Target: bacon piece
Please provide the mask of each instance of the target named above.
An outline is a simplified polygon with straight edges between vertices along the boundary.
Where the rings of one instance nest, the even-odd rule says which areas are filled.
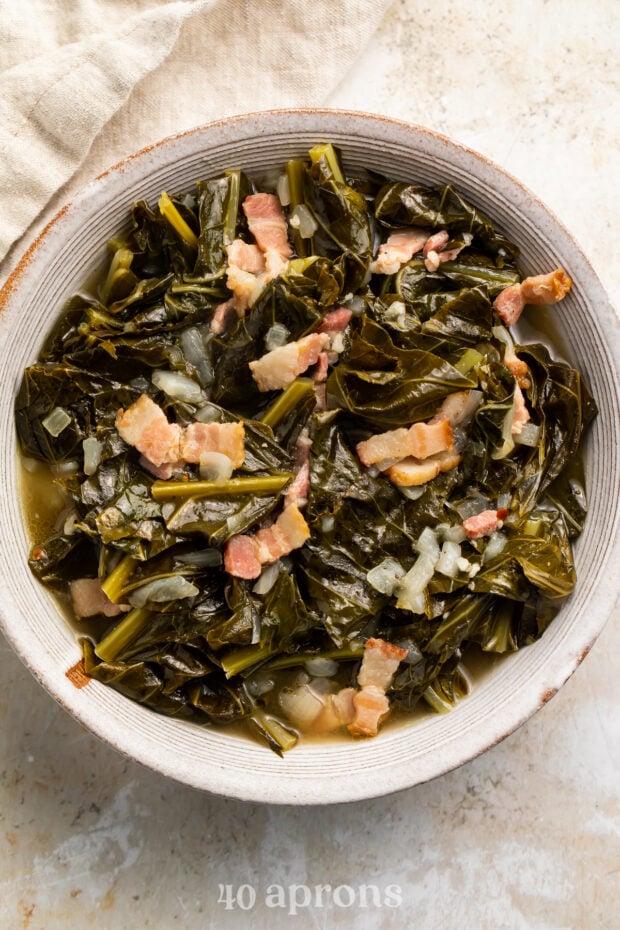
[[[457,425],[466,425],[471,419],[476,409],[475,404],[470,404],[471,390],[464,390],[446,396],[435,415],[428,421],[429,425],[437,423],[443,419],[447,419],[453,427]]]
[[[433,423],[415,423],[409,428],[401,428],[372,436],[355,447],[361,463],[368,467],[374,464],[386,462],[395,462],[410,456],[420,459],[424,459],[437,453],[453,451],[453,431],[448,418],[441,418]]]
[[[487,535],[491,535],[494,531],[502,526],[502,521],[508,514],[508,510],[502,509],[500,510],[486,510],[463,521],[462,526],[469,539],[475,540]]]
[[[410,228],[405,228],[391,233],[386,242],[380,246],[377,258],[370,266],[371,273],[393,275],[418,252],[423,248],[429,236],[429,230]]]
[[[568,293],[572,286],[572,281],[564,269],[559,268],[549,273],[528,277],[520,284],[521,292],[526,304],[543,305],[550,305],[563,299]]]
[[[353,696],[353,701],[355,712],[355,716],[352,722],[348,725],[348,729],[351,734],[357,736],[375,736],[378,731],[379,724],[382,718],[386,716],[389,710],[389,700],[381,689],[373,685],[369,685],[356,692]]]
[[[532,385],[529,376],[529,369],[527,363],[517,357],[512,346],[507,346],[504,356],[503,363],[513,374],[517,383],[520,388],[528,388]]]
[[[233,265],[242,270],[255,275],[262,273],[266,269],[264,253],[254,244],[247,243],[240,239],[236,239],[226,247],[226,252],[229,265]]]
[[[293,503],[286,506],[274,524],[257,532],[254,536],[241,535],[233,536],[227,541],[224,551],[224,560],[225,570],[236,577],[247,578],[256,578],[260,573],[262,565],[271,563],[303,545],[310,535],[310,530],[297,505]]]
[[[512,285],[506,288],[495,298],[493,306],[504,323],[508,326],[513,325],[519,318],[526,304],[543,305],[550,305],[563,299],[572,287],[572,281],[563,268],[559,268],[549,273],[525,278],[520,284]]]
[[[288,487],[285,494],[285,506],[295,504],[299,507],[303,507],[307,503],[307,499],[310,483],[309,462],[307,461],[300,467],[294,480]]]
[[[515,284],[503,289],[493,302],[494,308],[506,326],[511,326],[518,320],[525,306],[525,301],[523,298],[520,284]]]
[[[264,289],[264,282],[261,275],[257,276],[234,265],[228,265],[226,285],[233,292],[234,298],[234,304],[238,314],[243,315],[244,311],[253,305]]]
[[[458,466],[462,457],[457,453],[442,452],[423,460],[411,457],[406,458],[386,469],[386,475],[392,483],[400,487],[409,487],[420,486],[435,478],[439,473],[449,471]]]
[[[248,364],[260,391],[274,390],[285,388],[300,374],[306,371],[308,367],[316,363],[320,354],[329,344],[329,338],[327,334],[313,333],[296,341],[277,347],[260,358]]]
[[[283,260],[288,260],[292,254],[292,249],[288,240],[286,219],[278,198],[275,194],[261,193],[249,195],[243,202],[242,207],[247,220],[249,228],[260,250],[265,253],[271,250],[275,251]]]
[[[315,370],[312,375],[313,379],[316,383],[320,383],[326,380],[328,375],[329,359],[327,352],[323,351],[319,354]]]
[[[123,440],[137,449],[157,467],[165,463],[177,462],[180,458],[181,426],[169,423],[163,410],[146,394],[142,394],[139,399],[125,411],[119,409],[115,423],[116,427]]]
[[[116,427],[124,441],[138,449],[142,454],[141,465],[165,480],[171,476],[172,470],[186,463],[198,463],[205,452],[219,452],[231,459],[235,468],[242,466],[245,456],[243,423],[193,423],[184,428],[176,424],[169,423],[163,410],[144,393],[140,398],[125,411],[119,410],[116,420]]]
[[[70,591],[74,613],[77,619],[103,614],[107,617],[114,617],[131,609],[130,605],[116,604],[109,599],[103,590],[99,578],[80,578],[69,583]]]
[[[344,307],[339,307],[328,312],[323,318],[316,332],[332,334],[344,332],[350,321],[352,316],[352,311]]]
[[[230,320],[237,315],[237,303],[234,296],[228,300],[218,305],[215,310],[214,315],[211,321],[210,326],[211,331],[217,335],[222,335],[228,327]]]
[[[523,425],[530,420],[530,415],[525,403],[524,397],[520,387],[516,383],[514,392],[515,406],[515,410],[511,430],[513,436],[522,433]]]
[[[190,463],[199,463],[202,455],[209,452],[217,452],[227,456],[232,461],[234,469],[240,467],[245,459],[244,438],[245,434],[243,422],[223,423],[202,423],[198,422],[189,424],[184,430],[181,441],[181,460]]]
[[[274,524],[267,528],[259,530],[254,538],[258,545],[258,553],[260,561],[264,564],[269,564],[303,545],[310,535],[309,527],[296,504],[289,504],[281,513]]]
[[[361,667],[358,676],[358,683],[362,688],[371,685],[375,686],[386,692],[391,685],[393,676],[400,663],[407,655],[407,650],[377,638],[371,638],[366,641]]]
[[[231,537],[227,542],[224,548],[224,565],[225,571],[236,577],[249,580],[257,578],[261,574],[262,566],[258,556],[258,548],[253,537],[240,534]]]
[[[425,265],[428,271],[432,272],[436,271],[441,264],[455,259],[465,247],[469,246],[473,240],[473,235],[470,233],[462,233],[463,244],[449,250],[444,249],[450,238],[449,234],[447,230],[442,230],[429,238],[424,248]]]

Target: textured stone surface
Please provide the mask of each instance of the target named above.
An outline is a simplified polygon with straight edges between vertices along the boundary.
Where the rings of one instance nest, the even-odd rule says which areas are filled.
[[[270,808],[214,798],[170,782],[127,761],[86,733],[42,691],[5,644],[0,642],[0,927],[39,930],[92,927],[98,930],[183,927],[189,930],[295,925],[316,928],[458,928],[478,930],[616,930],[620,880],[620,616],[614,617],[579,671],[537,716],[504,742],[470,764],[427,785],[365,803],[319,809]],[[613,298],[620,286],[620,262],[614,246],[618,201],[614,180],[620,176],[617,49],[620,45],[619,20],[613,0],[587,4],[577,0],[500,0],[496,3],[406,0],[396,4],[352,73],[326,103],[393,115],[440,130],[488,155],[520,178],[550,205],[582,244]],[[307,886],[315,900],[315,885],[349,886],[356,899],[341,891],[335,904],[301,908],[267,907],[265,897],[273,884]],[[257,902],[247,912],[218,903],[219,885],[253,886]],[[86,178],[123,153],[103,135],[83,173]],[[360,907],[360,886],[376,884],[381,906]],[[403,903],[394,908],[387,888],[399,885]],[[305,901],[304,888],[292,894]]]

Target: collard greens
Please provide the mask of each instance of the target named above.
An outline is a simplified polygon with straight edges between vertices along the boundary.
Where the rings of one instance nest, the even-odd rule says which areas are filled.
[[[23,458],[45,462],[68,503],[52,532],[35,542],[29,562],[38,579],[62,594],[76,578],[100,578],[112,600],[132,606],[121,618],[99,615],[82,625],[85,672],[159,712],[218,726],[241,720],[278,752],[295,742],[296,734],[278,711],[278,690],[290,688],[310,657],[335,658],[337,686],[354,683],[364,640],[375,635],[409,650],[388,691],[392,706],[412,710],[421,699],[443,711],[464,693],[463,666],[472,647],[500,654],[520,648],[540,637],[576,583],[570,543],[583,528],[587,507],[578,449],[596,408],[580,374],[541,344],[514,347],[529,373],[523,390],[535,433],[528,445],[506,442],[506,418],[515,405],[516,380],[506,362],[507,340],[492,302],[503,289],[520,281],[517,247],[449,184],[426,187],[377,177],[346,178],[337,149],[324,145],[282,169],[287,215],[303,207],[310,231],[288,230],[295,253],[283,272],[268,283],[250,310],[215,334],[210,326],[217,306],[228,300],[226,247],[237,237],[253,242],[241,205],[257,186],[238,169],[197,183],[195,192],[133,207],[130,233],[110,243],[110,268],[94,293],[74,296],[50,334],[39,360],[25,372],[14,409]],[[154,477],[114,428],[117,409],[131,405],[143,393],[155,400],[173,423],[244,421],[245,458],[240,477],[282,476],[278,490],[207,497],[191,492],[198,466],[184,469],[189,491],[178,501],[164,501],[153,494]],[[354,447],[373,434],[431,419],[447,396],[468,389],[479,392],[477,408],[460,436],[460,464],[412,490],[398,488],[379,469],[363,467]],[[316,331],[330,309],[349,306],[354,314],[330,363],[323,404],[317,404],[312,382],[300,382],[297,401],[279,413],[277,392],[259,390],[248,363],[264,355],[275,325],[291,342]],[[273,522],[296,465],[300,437],[309,437],[308,542],[268,569],[264,585],[233,578],[225,572],[221,552],[230,538]],[[408,572],[416,562],[421,534],[428,529],[461,545],[461,563],[450,573],[433,572],[418,612],[398,606],[398,592],[373,583],[369,571],[384,563]],[[457,256],[430,271],[418,252],[391,274],[371,273],[379,243],[401,228],[447,230]],[[471,514],[500,507],[507,512],[500,537],[465,540],[454,533]],[[195,383],[198,401],[165,395],[153,382],[154,371],[176,372]],[[84,440],[97,439],[98,461],[85,473]],[[48,429],[51,414],[61,408],[61,431]]]

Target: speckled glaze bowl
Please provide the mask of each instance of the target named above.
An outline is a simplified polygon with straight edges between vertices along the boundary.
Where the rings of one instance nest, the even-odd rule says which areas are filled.
[[[172,778],[225,796],[276,803],[311,804],[359,800],[421,783],[466,762],[507,736],[550,698],[583,660],[612,610],[620,589],[618,526],[620,522],[620,325],[598,280],[579,247],[550,211],[516,180],[478,154],[427,130],[375,116],[337,111],[270,111],[216,122],[148,148],[97,178],[54,219],[24,257],[0,295],[0,376],[2,380],[0,472],[3,491],[0,501],[0,606],[4,631],[23,661],[49,692],[86,727],[123,753]],[[396,179],[430,183],[449,180],[522,248],[521,270],[527,274],[564,266],[575,286],[556,313],[558,350],[583,371],[601,410],[586,443],[587,488],[590,506],[586,527],[575,548],[578,581],[575,592],[539,642],[502,660],[449,715],[428,717],[382,731],[376,739],[303,743],[282,759],[252,740],[157,715],[96,681],[84,680],[79,671],[80,652],[73,632],[51,594],[34,580],[27,566],[29,543],[20,496],[12,405],[23,368],[35,360],[47,331],[65,302],[103,261],[107,239],[127,226],[129,206],[138,198],[156,199],[162,190],[190,190],[195,180],[238,165],[257,177],[324,140],[342,146],[346,166],[352,173],[366,166]]]

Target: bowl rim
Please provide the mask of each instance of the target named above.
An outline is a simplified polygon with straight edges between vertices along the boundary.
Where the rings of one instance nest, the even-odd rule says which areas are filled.
[[[64,678],[58,683],[58,672],[40,661],[45,655],[33,649],[20,625],[4,607],[10,600],[0,597],[0,624],[8,640],[25,665],[50,694],[72,715],[98,737],[126,756],[152,770],[198,788],[229,797],[273,803],[318,804],[360,800],[402,790],[447,773],[484,752],[510,735],[549,700],[573,673],[586,656],[620,599],[620,578],[616,577],[612,585],[597,593],[599,612],[594,611],[559,669],[549,675],[544,688],[538,694],[520,695],[519,709],[508,722],[489,730],[488,740],[462,746],[460,752],[438,753],[435,766],[413,779],[406,772],[380,783],[343,786],[341,780],[325,785],[320,795],[303,791],[274,775],[274,784],[255,783],[250,774],[247,783],[227,784],[225,773],[192,773],[172,760],[153,759],[148,745],[131,745],[118,733],[110,735],[93,710],[71,699],[80,692]],[[377,126],[428,137],[451,151],[459,151],[476,163],[484,164],[496,177],[501,177],[542,210],[577,253],[591,281],[603,297],[596,311],[602,314],[611,357],[615,364],[616,390],[620,398],[618,375],[620,364],[620,323],[590,262],[574,236],[548,206],[517,178],[483,154],[434,130],[396,118],[346,109],[307,107],[262,110],[215,120],[166,137],[120,160],[99,174],[55,214],[24,251],[0,291],[0,315],[19,301],[20,287],[49,239],[63,235],[63,226],[75,217],[81,206],[125,172],[138,170],[154,152],[166,151],[182,140],[233,127],[249,128],[261,123],[274,127],[292,117],[310,120],[342,119],[357,123],[368,130],[363,134],[369,138]],[[605,565],[620,554],[620,540],[618,536],[606,554]],[[0,575],[0,592],[6,594],[2,571]],[[313,128],[317,134],[322,131],[316,124]]]

